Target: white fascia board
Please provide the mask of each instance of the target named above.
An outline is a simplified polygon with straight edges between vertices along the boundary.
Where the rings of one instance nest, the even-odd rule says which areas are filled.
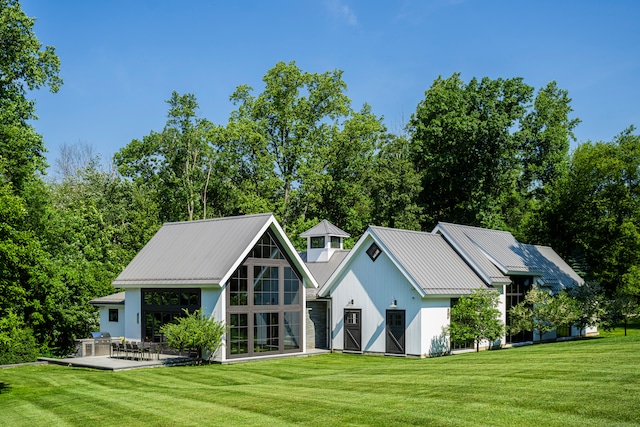
[[[280,242],[284,244],[286,250],[292,261],[305,277],[303,277],[303,283],[306,288],[318,288],[318,284],[313,276],[300,257],[298,253],[273,215],[270,218],[269,226],[280,236]]]

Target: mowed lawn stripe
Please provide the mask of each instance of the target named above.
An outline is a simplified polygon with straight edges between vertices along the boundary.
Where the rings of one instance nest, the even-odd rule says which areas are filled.
[[[0,393],[0,425],[117,425],[128,424],[161,426],[178,425],[540,425],[558,426],[640,425],[640,335],[574,341],[428,359],[418,359],[332,354],[303,358],[280,359],[238,364],[146,369],[110,372],[52,366],[29,366],[0,370],[0,381],[7,385]]]

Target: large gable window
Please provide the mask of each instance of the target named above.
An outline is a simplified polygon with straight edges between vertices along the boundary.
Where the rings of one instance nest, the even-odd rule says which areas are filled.
[[[243,264],[236,270],[227,283],[227,323],[229,327],[227,335],[227,358],[248,357],[264,354],[296,352],[301,350],[301,322],[303,309],[301,296],[303,291],[299,273],[290,262],[272,233],[268,230],[258,241]]]

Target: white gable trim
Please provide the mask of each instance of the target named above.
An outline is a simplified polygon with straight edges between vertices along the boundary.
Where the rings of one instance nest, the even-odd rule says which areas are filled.
[[[354,247],[347,256],[339,265],[318,293],[319,296],[324,297],[328,296],[338,283],[337,278],[341,276],[343,272],[350,264],[353,257],[363,249],[362,248],[366,241],[369,235],[375,243],[376,243],[392,262],[422,298],[426,297],[427,295],[423,289],[417,283],[381,240],[376,235],[370,226],[360,238]]]
[[[240,257],[232,264],[230,268],[219,281],[220,286],[226,283],[243,261],[245,260],[249,253],[270,227],[275,233],[279,243],[284,246],[285,251],[295,265],[303,275],[303,284],[306,288],[311,287],[317,288],[318,285],[310,272],[307,268],[302,260],[273,215],[271,214],[265,223],[243,251]]]

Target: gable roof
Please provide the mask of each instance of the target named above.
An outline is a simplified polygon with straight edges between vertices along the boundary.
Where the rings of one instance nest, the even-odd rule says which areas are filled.
[[[545,286],[549,287],[555,292],[584,283],[584,281],[552,248],[547,246],[523,244],[532,259],[542,270],[541,279]]]
[[[325,236],[350,237],[350,234],[342,230],[325,219],[320,222],[320,223],[308,230],[299,235],[304,238],[306,237]]]
[[[510,232],[439,222],[432,232],[442,234],[449,244],[471,265],[488,285],[510,283],[509,274],[525,274],[529,273],[533,275],[540,273],[540,271],[532,268],[526,261],[525,250]]]
[[[160,229],[113,282],[114,287],[136,287],[142,285],[169,286],[214,286],[223,284],[243,261],[257,242],[267,230],[271,229],[291,261],[302,274],[305,285],[318,287],[315,281],[272,214],[251,215],[164,224]]]
[[[450,295],[469,294],[472,290],[486,288],[485,284],[445,241],[440,235],[422,232],[370,226],[349,254],[318,292],[319,296],[326,296],[337,283],[337,279],[341,273],[349,264],[354,255],[367,249],[365,244],[370,236],[386,254],[417,291],[421,296],[434,295]]]
[[[525,244],[518,242],[510,232],[446,223],[439,223],[432,232],[442,234],[451,245],[488,284],[510,283],[509,275],[528,275],[536,277],[545,285],[556,291],[583,282],[579,275],[550,247]]]

